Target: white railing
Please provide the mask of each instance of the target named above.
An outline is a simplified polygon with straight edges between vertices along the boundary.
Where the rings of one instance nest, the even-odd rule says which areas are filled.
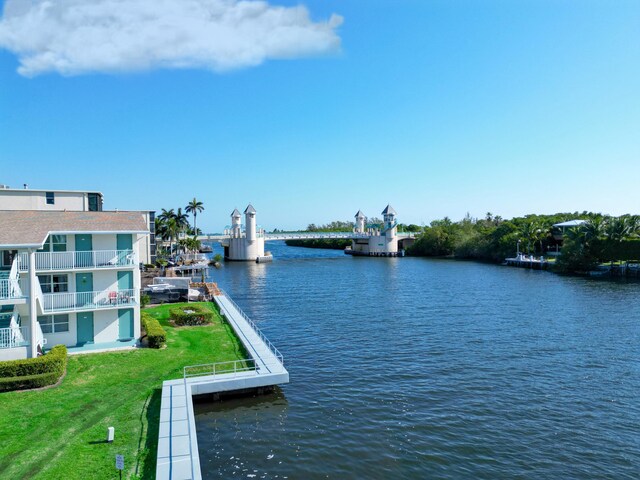
[[[284,364],[283,355],[279,351],[268,339],[260,329],[242,310],[228,294],[223,290],[219,289],[222,295],[224,295],[243,317],[252,328],[255,332],[269,348],[278,360],[283,367]]]
[[[0,299],[8,299],[21,298],[23,297],[22,290],[19,283],[18,267],[18,263],[17,258],[14,258],[12,264],[8,278],[0,279]]]
[[[9,278],[11,279],[15,279],[17,280],[19,278],[18,273],[18,259],[14,258],[12,262],[12,265],[10,271]]]
[[[28,345],[29,343],[29,327],[21,327],[13,325],[9,327],[0,329],[0,349],[13,348]]]
[[[189,366],[184,367],[183,374],[185,379],[190,377],[203,376],[228,375],[237,376],[237,374],[249,371],[255,371],[257,367],[255,359],[247,359],[245,360],[239,360]]]
[[[5,299],[12,299],[23,298],[22,290],[21,289],[18,280],[13,278],[6,279],[0,279],[0,300]]]
[[[90,310],[120,307],[139,304],[139,289],[124,289],[122,290],[110,290],[87,292],[77,292],[61,293],[43,294],[43,312],[48,313],[59,311],[73,311]]]
[[[36,327],[36,346],[40,346],[42,347],[47,343],[45,339],[39,322],[35,321]]]
[[[49,271],[72,270],[87,268],[93,269],[127,267],[136,266],[138,263],[136,253],[132,250],[103,250],[81,251],[53,252],[36,252],[35,257],[35,267],[37,271]],[[20,271],[24,272],[28,270],[28,252],[22,252],[19,256],[19,267]]]

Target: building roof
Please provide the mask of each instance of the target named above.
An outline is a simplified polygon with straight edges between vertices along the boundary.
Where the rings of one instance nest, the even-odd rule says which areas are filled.
[[[397,212],[388,204],[386,208],[382,211],[382,215],[397,215]]]
[[[46,240],[49,234],[100,233],[136,233],[141,234],[148,233],[148,226],[145,220],[143,212],[99,212],[16,210],[12,211],[0,210],[0,247],[9,248],[22,248],[35,247],[40,248]]]
[[[241,215],[237,208],[235,208],[231,214],[231,216],[232,218],[237,217],[241,217]]]
[[[250,213],[256,213],[256,211],[252,205],[250,203],[245,210],[244,212],[245,214]]]
[[[581,225],[587,222],[586,221],[586,220],[575,219],[577,220],[572,220],[552,225],[555,227],[561,228],[566,227],[572,227]]]
[[[359,209],[355,216],[355,218],[366,218],[366,217],[362,211],[360,210]]]
[[[81,194],[94,193],[103,196],[102,192],[97,191],[85,190],[70,190],[48,189],[14,188],[10,188],[6,186],[0,188],[0,193],[5,192],[35,193],[44,193],[48,192],[59,193],[83,193]]]

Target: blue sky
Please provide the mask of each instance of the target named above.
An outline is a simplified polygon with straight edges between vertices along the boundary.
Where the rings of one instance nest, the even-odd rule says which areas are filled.
[[[136,209],[177,208],[195,196],[207,207],[197,223],[206,231],[220,231],[229,221],[229,212],[253,202],[263,227],[294,229],[338,219],[351,219],[358,209],[376,217],[390,201],[402,222],[424,224],[441,217],[483,216],[488,211],[507,217],[525,214],[589,210],[612,214],[639,213],[640,143],[640,1],[375,1],[322,0],[304,2],[313,22],[327,22],[334,13],[344,18],[330,27],[341,45],[326,48],[319,55],[302,53],[291,59],[268,59],[262,64],[215,72],[208,68],[150,68],[143,71],[109,70],[100,66],[70,75],[51,70],[27,77],[17,72],[23,54],[10,48],[0,49],[0,183],[18,187],[100,190],[105,194],[105,208]],[[292,6],[299,2],[278,1],[271,5]]]

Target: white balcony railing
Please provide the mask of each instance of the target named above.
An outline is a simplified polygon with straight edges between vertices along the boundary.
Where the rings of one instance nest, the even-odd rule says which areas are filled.
[[[10,327],[0,329],[0,349],[13,348],[28,345],[29,343],[29,328],[27,327],[12,326]]]
[[[125,306],[131,306],[139,304],[139,289],[125,289],[123,290],[111,290],[87,292],[59,293],[47,294],[43,294],[43,309],[45,313],[65,311],[76,311],[91,310],[111,308],[117,308]]]
[[[9,279],[0,279],[0,300],[13,299],[23,298],[22,290],[17,279],[7,278]]]
[[[35,263],[36,271],[56,271],[84,269],[93,269],[127,267],[135,266],[138,264],[137,257],[133,250],[95,250],[91,251],[46,252],[36,252],[35,257]],[[20,272],[26,272],[28,269],[28,253],[24,252],[19,255],[19,260],[18,264]]]

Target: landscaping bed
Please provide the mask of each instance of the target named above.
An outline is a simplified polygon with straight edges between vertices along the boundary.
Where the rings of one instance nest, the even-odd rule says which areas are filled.
[[[207,308],[202,305],[193,303],[193,304],[180,305],[171,307],[169,311],[171,321],[177,326],[196,326],[205,325],[210,323],[217,318],[221,321],[222,320],[218,312],[214,309]]]
[[[58,387],[36,391],[0,393],[0,437],[10,441],[0,442],[0,478],[72,479],[118,478],[114,467],[116,454],[124,454],[125,464],[123,478],[155,478],[159,418],[162,381],[174,378],[182,378],[183,366],[245,359],[243,347],[227,322],[215,321],[205,326],[189,328],[174,328],[169,321],[169,310],[180,303],[143,309],[144,314],[156,320],[165,331],[167,348],[159,349],[150,348],[69,356],[66,377]],[[114,443],[105,443],[108,426],[116,427]],[[206,308],[215,312],[213,304],[201,303]]]

